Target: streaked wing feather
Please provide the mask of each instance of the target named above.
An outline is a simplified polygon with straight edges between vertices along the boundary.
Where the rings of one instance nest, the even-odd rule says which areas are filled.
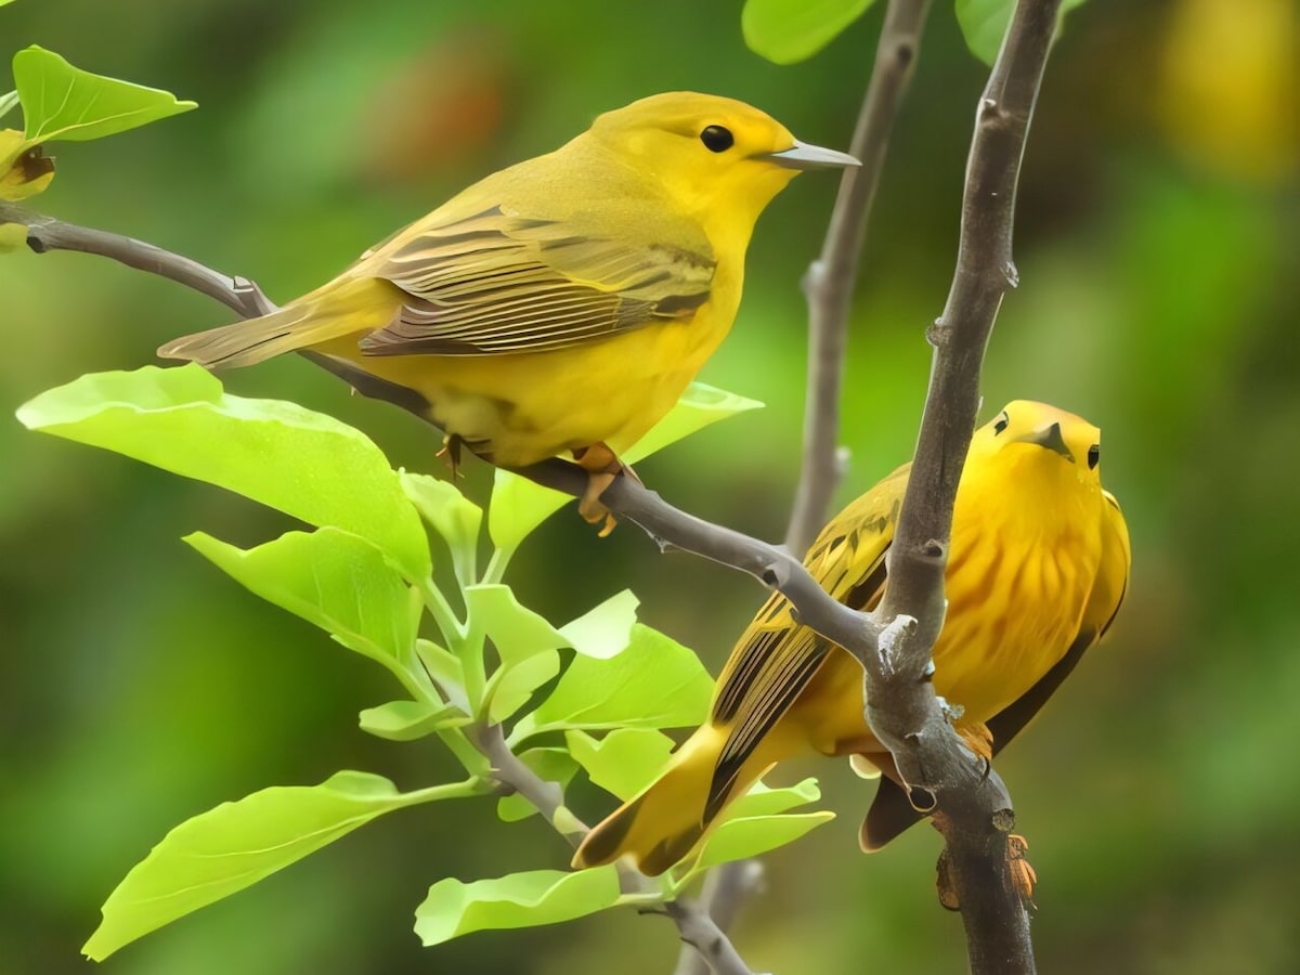
[[[366,273],[387,279],[411,296],[392,323],[370,334],[360,345],[370,355],[436,354],[443,355],[479,355],[543,351],[566,348],[655,322],[686,318],[709,299],[715,262],[703,232],[684,221],[676,236],[689,243],[684,247],[641,244],[608,236],[579,233],[565,223],[524,218],[495,207],[442,226],[425,226],[399,245],[397,238],[363,258]]]
[[[725,802],[739,769],[807,686],[833,645],[810,629],[796,624],[790,603],[781,594],[773,594],[737,644],[720,678],[712,718],[714,724],[731,728],[716,767],[707,808],[714,811]],[[873,609],[884,589],[886,557],[909,468],[905,465],[843,510],[817,537],[804,563],[827,592],[841,602],[859,609]]]

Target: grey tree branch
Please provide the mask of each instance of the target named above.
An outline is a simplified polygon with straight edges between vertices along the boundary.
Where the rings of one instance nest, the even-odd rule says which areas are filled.
[[[794,553],[802,555],[827,520],[832,496],[844,470],[844,453],[838,445],[841,392],[850,309],[869,215],[883,168],[894,122],[914,71],[929,0],[890,0],[879,39],[872,73],[849,150],[861,163],[861,167],[845,169],[821,253],[808,269],[803,284],[809,310],[809,343],[802,465],[796,496],[785,544]]]
[[[1035,970],[1027,907],[1015,887],[1009,834],[1014,822],[1009,796],[997,773],[986,775],[960,742],[933,691],[931,653],[945,616],[944,577],[955,497],[979,406],[979,382],[984,353],[1004,293],[1018,283],[1011,252],[1016,190],[1029,127],[1049,52],[1060,0],[1020,0],[978,108],[967,169],[958,257],[945,311],[928,334],[934,349],[931,378],[914,461],[888,561],[888,585],[876,618],[894,622],[898,639],[881,639],[883,653],[864,656],[869,722],[878,739],[889,748],[917,806],[936,808],[935,822],[946,838],[944,869],[948,895],[961,906],[973,975],[1031,973]],[[915,625],[897,625],[911,617]]]

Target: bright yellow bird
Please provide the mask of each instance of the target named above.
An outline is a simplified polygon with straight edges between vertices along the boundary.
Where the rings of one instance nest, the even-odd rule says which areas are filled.
[[[412,409],[446,431],[453,461],[460,444],[500,467],[517,468],[568,452],[592,475],[582,511],[594,521],[603,513],[596,499],[622,465],[616,459],[665,415],[730,330],[740,301],[746,249],[760,212],[801,169],[858,165],[848,154],[799,143],[786,128],[756,108],[734,100],[695,93],[664,93],[602,115],[583,133],[558,150],[492,174],[370,250],[338,277],[271,314],[178,339],[160,348],[160,356],[193,360],[209,367],[246,366],[285,352],[304,351],[362,391]]]
[[[957,494],[946,583],[949,613],[934,652],[936,692],[962,710],[957,729],[977,743],[991,735],[995,753],[1024,727],[1114,619],[1126,588],[1131,557],[1127,528],[1117,502],[1100,484],[1100,431],[1079,417],[1040,403],[1016,401],[975,434]],[[892,759],[864,722],[863,669],[854,657],[794,621],[790,604],[779,593],[768,600],[737,643],[718,682],[711,719],[678,749],[657,781],[598,825],[575,854],[574,866],[602,865],[629,853],[644,873],[657,875],[692,853],[727,804],[778,762],[802,753],[860,756],[885,774],[860,836],[863,849],[877,849],[919,819],[900,788]],[[886,558],[911,465],[904,465],[851,504],[824,528],[804,562],[826,591],[848,606],[868,612],[880,602],[886,582]]]

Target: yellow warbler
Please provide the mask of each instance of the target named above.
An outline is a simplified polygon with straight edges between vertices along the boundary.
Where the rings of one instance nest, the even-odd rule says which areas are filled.
[[[800,169],[857,165],[850,155],[800,143],[780,123],[743,102],[695,93],[664,93],[602,115],[585,132],[557,150],[490,175],[372,249],[336,278],[272,314],[178,339],[161,347],[158,354],[215,367],[249,365],[288,351],[311,350],[314,359],[367,393],[413,408],[446,432],[453,461],[460,444],[499,467],[516,468],[567,452],[592,474],[582,513],[595,521],[603,514],[597,496],[621,468],[617,458],[669,410],[732,326],[741,294],[745,251],[760,212]]]
[[[977,744],[991,733],[994,752],[1005,744],[1029,721],[1114,618],[1126,588],[1130,562],[1128,531],[1116,500],[1100,486],[1100,430],[1078,417],[1040,403],[1016,401],[975,434],[957,494],[946,583],[949,611],[934,653],[936,692],[961,710],[957,729]],[[575,854],[575,866],[594,866],[630,853],[644,873],[659,874],[690,854],[724,809],[775,763],[804,752],[854,756],[885,773],[860,837],[864,849],[877,849],[920,818],[907,802],[891,758],[865,724],[862,669],[856,658],[795,622],[789,603],[779,593],[768,600],[737,643],[718,682],[711,719],[677,750],[656,782],[595,827]],[[804,564],[833,597],[859,610],[875,608],[886,586],[886,559],[909,470],[905,465],[849,505],[819,535]]]

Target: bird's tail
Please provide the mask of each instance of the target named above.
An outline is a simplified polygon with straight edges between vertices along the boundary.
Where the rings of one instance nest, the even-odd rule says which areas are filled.
[[[208,368],[237,367],[255,364],[285,352],[294,351],[383,327],[392,321],[401,303],[401,292],[388,282],[371,278],[352,278],[330,283],[270,314],[182,337],[158,348],[159,357],[191,360]]]
[[[609,863],[630,854],[643,874],[657,876],[688,856],[708,833],[732,798],[741,795],[771,764],[748,760],[723,794],[712,797],[714,772],[727,737],[726,729],[705,724],[682,746],[656,781],[601,822],[588,834],[574,856],[573,867],[582,868]]]

